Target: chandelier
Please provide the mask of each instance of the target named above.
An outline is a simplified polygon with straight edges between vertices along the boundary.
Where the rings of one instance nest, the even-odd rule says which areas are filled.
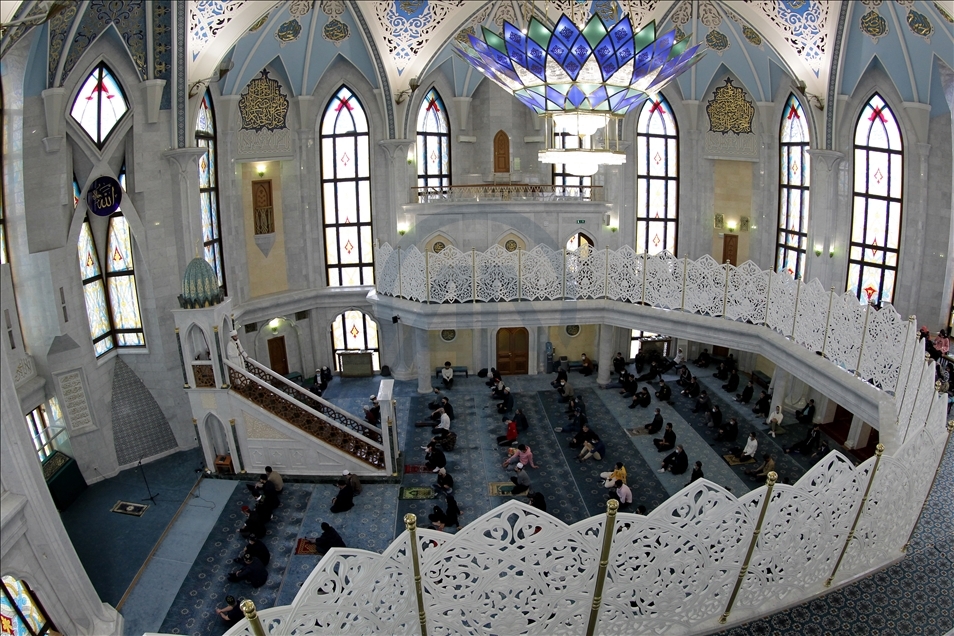
[[[625,164],[625,153],[620,150],[618,123],[628,111],[654,96],[668,83],[701,59],[700,45],[689,48],[689,36],[677,42],[675,29],[657,38],[654,20],[636,33],[628,14],[609,29],[597,13],[580,28],[564,13],[552,30],[533,16],[525,30],[505,21],[500,35],[481,26],[483,39],[468,34],[469,46],[454,49],[467,62],[546,120],[547,149],[539,151],[539,161],[546,163],[565,164],[567,173],[591,176],[602,165]]]

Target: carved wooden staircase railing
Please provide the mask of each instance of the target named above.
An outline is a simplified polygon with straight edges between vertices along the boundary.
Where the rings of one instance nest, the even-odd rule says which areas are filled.
[[[360,420],[320,398],[311,394],[279,375],[251,360],[247,360],[244,373],[236,366],[228,362],[231,390],[296,428],[376,468],[386,469],[385,454],[381,429]]]

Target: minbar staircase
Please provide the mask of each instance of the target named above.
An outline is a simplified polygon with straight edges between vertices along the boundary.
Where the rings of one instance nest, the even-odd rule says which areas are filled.
[[[231,362],[227,362],[231,391],[306,434],[381,471],[389,470],[389,441],[381,428],[372,425],[317,396],[252,360],[247,359],[244,370]]]

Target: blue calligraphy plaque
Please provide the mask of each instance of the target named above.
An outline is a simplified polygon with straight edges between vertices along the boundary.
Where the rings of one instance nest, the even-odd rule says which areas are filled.
[[[122,197],[122,188],[117,180],[109,176],[101,176],[94,181],[89,188],[86,199],[87,204],[90,211],[99,216],[108,216],[115,212],[119,209]]]

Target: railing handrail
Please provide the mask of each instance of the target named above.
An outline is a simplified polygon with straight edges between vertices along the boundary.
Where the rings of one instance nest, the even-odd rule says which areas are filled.
[[[547,197],[558,194],[579,201],[602,202],[603,185],[521,184],[463,184],[459,185],[411,187],[412,199],[420,203],[426,203],[435,198],[446,200],[461,200],[458,195],[468,192],[473,192],[476,199],[480,194],[493,195],[518,195],[522,194],[539,195],[541,199],[551,200]]]
[[[287,393],[281,392],[279,397],[288,401],[300,408],[309,414],[334,427],[352,436],[360,438],[364,442],[382,451],[385,450],[383,443],[374,440],[352,429],[346,427],[324,414],[303,403]],[[278,393],[275,388],[240,367],[227,359],[226,365],[249,379],[256,384],[274,393]],[[296,389],[300,387],[291,383]],[[252,362],[248,358],[245,362]],[[370,428],[365,421],[364,424]],[[256,363],[256,366],[261,366]]]
[[[309,392],[308,397],[316,402],[346,418],[357,423],[361,427],[371,430],[382,435],[382,429],[371,424],[363,420],[358,420],[355,416],[348,412],[343,410],[319,396]],[[246,364],[250,364],[276,380],[284,384],[295,391],[305,393],[304,388],[298,385],[251,358],[245,358]]]

